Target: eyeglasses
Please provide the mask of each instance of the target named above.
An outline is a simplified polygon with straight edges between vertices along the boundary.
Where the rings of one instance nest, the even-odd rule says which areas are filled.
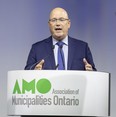
[[[69,20],[70,19],[60,18],[58,19],[54,18],[53,19],[49,19],[49,22],[56,23],[57,21],[62,22],[67,21],[65,20]]]

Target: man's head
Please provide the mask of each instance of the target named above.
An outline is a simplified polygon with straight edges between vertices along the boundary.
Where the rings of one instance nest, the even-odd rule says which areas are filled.
[[[71,23],[69,18],[68,17],[68,13],[62,8],[56,8],[52,10],[50,14],[49,23],[48,21],[49,25],[49,26],[51,34],[55,39],[60,40],[64,39],[68,34],[68,31],[70,27]]]

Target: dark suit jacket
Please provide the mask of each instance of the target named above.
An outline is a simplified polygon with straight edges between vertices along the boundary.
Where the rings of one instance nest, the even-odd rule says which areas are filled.
[[[34,44],[33,44],[28,57],[27,63],[25,67],[26,70],[34,69],[35,65],[41,61],[43,58],[45,61],[43,68],[44,69],[48,70],[52,70],[56,69],[56,66],[54,56],[53,49],[52,38],[50,35],[50,37]],[[83,58],[86,58],[88,62],[92,65],[93,69],[96,70],[93,60],[92,55],[87,43],[80,40],[75,39],[70,37],[68,37],[68,58],[67,69],[70,70],[85,70],[85,67],[83,62]]]

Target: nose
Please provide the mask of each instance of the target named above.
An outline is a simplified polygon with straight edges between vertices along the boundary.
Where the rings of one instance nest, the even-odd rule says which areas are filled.
[[[60,24],[61,24],[59,20],[56,21],[56,26],[60,26]]]

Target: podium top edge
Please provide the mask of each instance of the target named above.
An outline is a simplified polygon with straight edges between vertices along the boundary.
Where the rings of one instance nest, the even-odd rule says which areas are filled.
[[[102,71],[90,71],[78,70],[10,70],[7,72],[22,72],[27,71],[25,72],[31,71],[32,73],[32,71],[36,72],[41,71],[49,71],[53,72],[54,71],[54,72],[58,71],[67,72],[87,72],[91,73],[89,72],[96,73],[103,73],[112,74],[110,72]]]

